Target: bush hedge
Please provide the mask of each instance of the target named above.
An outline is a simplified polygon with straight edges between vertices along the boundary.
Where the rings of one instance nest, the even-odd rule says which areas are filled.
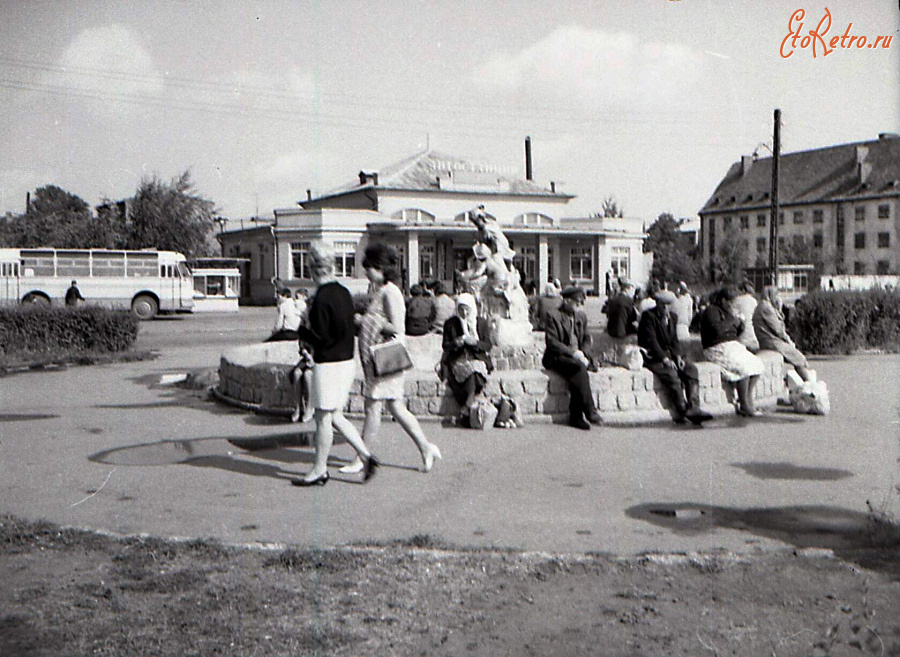
[[[838,292],[820,291],[809,294],[798,301],[789,318],[788,329],[799,349],[805,353],[818,354],[847,354],[862,349],[880,349],[888,351],[900,351],[900,291],[878,289],[866,291],[844,291]]]
[[[0,353],[5,355],[23,353],[53,355],[57,353],[84,352],[120,352],[133,348],[138,332],[140,322],[130,311],[112,310],[95,306],[75,308],[66,308],[31,306],[18,306],[0,309]]]

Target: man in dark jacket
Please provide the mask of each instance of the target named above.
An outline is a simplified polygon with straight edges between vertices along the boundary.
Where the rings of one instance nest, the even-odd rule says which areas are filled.
[[[76,307],[79,303],[84,301],[84,298],[80,292],[76,280],[72,280],[70,285],[65,294],[65,305],[68,307]]]
[[[424,335],[429,332],[431,325],[435,318],[436,313],[433,299],[425,295],[422,285],[418,284],[414,284],[411,289],[411,299],[409,300],[406,315],[406,322],[405,331],[407,335],[414,336],[419,336]]]
[[[607,301],[606,312],[608,317],[607,332],[611,337],[622,338],[628,335],[633,335],[636,331],[637,313],[635,309],[633,297],[635,289],[633,284],[624,280],[620,285],[619,292]]]
[[[673,402],[675,407],[674,422],[683,423],[688,420],[697,425],[713,417],[700,409],[699,390],[699,378],[696,365],[686,360],[681,351],[676,330],[676,318],[670,313],[671,306],[676,297],[671,291],[661,290],[654,295],[656,306],[642,313],[637,333],[638,343],[644,358],[644,366],[657,376]]]
[[[591,338],[587,331],[587,320],[584,312],[578,312],[583,305],[586,294],[580,288],[573,286],[565,289],[562,293],[563,301],[559,309],[551,311],[546,315],[545,332],[546,347],[542,362],[544,367],[558,373],[568,382],[570,395],[569,409],[571,426],[589,431],[591,423],[598,424],[602,421],[594,403],[588,371],[597,369],[590,355]]]

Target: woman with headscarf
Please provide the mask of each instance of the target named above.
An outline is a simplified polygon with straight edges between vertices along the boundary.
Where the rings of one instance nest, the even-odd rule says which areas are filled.
[[[363,442],[355,427],[342,415],[355,375],[354,346],[355,333],[353,301],[349,291],[336,280],[334,273],[334,251],[323,243],[314,243],[309,251],[311,275],[318,287],[308,314],[308,326],[300,325],[298,331],[300,339],[311,345],[313,350],[313,361],[310,402],[315,409],[316,432],[315,437],[315,462],[311,471],[304,477],[290,480],[296,486],[324,486],[329,480],[327,461],[333,441],[334,427],[357,452],[365,482],[371,478],[379,464]]]
[[[736,295],[733,289],[726,287],[715,292],[710,298],[710,303],[701,316],[701,341],[704,351],[704,358],[720,366],[723,380],[734,384],[737,390],[739,404],[737,408],[738,414],[751,417],[761,414],[755,408],[753,401],[754,391],[759,379],[765,368],[763,362],[746,348],[738,339],[743,322],[734,315],[732,303]]]
[[[786,330],[785,319],[777,288],[773,286],[766,286],[763,291],[762,299],[756,308],[753,318],[753,326],[761,349],[772,350],[781,353],[785,360],[793,366],[802,380],[809,381],[808,363],[806,358],[796,347]]]
[[[488,333],[488,324],[486,319],[478,316],[476,301],[472,294],[464,293],[457,296],[456,315],[447,320],[444,326],[443,341],[443,352],[440,370],[442,379],[447,383],[460,407],[459,423],[463,426],[467,424],[473,407],[478,396],[483,390],[493,366],[489,353],[491,345],[486,338]]]
[[[390,246],[376,242],[366,248],[362,265],[370,282],[368,304],[365,314],[359,318],[359,352],[364,374],[363,393],[365,400],[365,419],[362,439],[371,447],[376,439],[380,426],[383,406],[386,402],[390,413],[417,445],[423,462],[423,471],[430,471],[436,459],[441,459],[440,449],[428,440],[415,416],[404,405],[405,372],[380,377],[375,375],[370,348],[391,338],[405,343],[405,319],[406,309],[403,295],[395,282],[400,273],[397,254]],[[363,461],[359,459],[340,470],[343,472],[355,472],[364,467]]]

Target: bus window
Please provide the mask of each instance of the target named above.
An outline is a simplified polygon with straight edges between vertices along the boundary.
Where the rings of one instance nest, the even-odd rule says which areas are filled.
[[[125,272],[125,254],[121,252],[115,253],[101,253],[93,252],[93,276],[98,277],[123,277]]]
[[[57,276],[64,277],[82,277],[90,275],[90,257],[88,252],[80,251],[67,251],[59,250],[57,253]]]
[[[22,268],[30,271],[30,273],[26,272],[26,275],[33,276],[55,276],[54,257],[54,251],[50,250],[21,250]]]
[[[127,275],[129,278],[134,277],[159,277],[158,255],[154,253],[127,253]]]
[[[194,291],[202,295],[206,295],[206,275],[194,275]]]
[[[190,270],[184,262],[179,262],[177,265],[179,275],[183,278],[190,278],[191,274]]]

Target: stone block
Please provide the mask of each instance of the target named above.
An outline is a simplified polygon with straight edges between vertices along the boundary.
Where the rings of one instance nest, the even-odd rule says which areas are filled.
[[[356,378],[351,385],[350,392],[352,394],[361,395],[362,393],[363,382],[361,378]]]
[[[364,399],[361,395],[357,394],[351,394],[349,397],[349,412],[354,413],[364,413],[365,409]]]
[[[417,384],[418,382],[414,379],[408,377],[404,381],[404,394],[406,398],[414,397],[417,393]]]
[[[488,380],[485,386],[484,391],[487,396],[492,397],[499,396],[501,392],[500,381],[496,376],[491,376]]]
[[[597,395],[596,401],[598,411],[605,412],[616,411],[618,408],[618,401],[616,395],[611,392],[602,392]]]
[[[616,394],[619,410],[628,411],[634,410],[637,406],[635,395],[632,391],[625,391]]]
[[[443,416],[456,416],[461,411],[453,396],[445,396],[438,400],[438,404],[437,413]]]
[[[428,399],[420,397],[412,397],[408,399],[408,409],[416,416],[429,414]]]
[[[523,387],[526,393],[536,395],[548,392],[548,378],[542,375],[540,377],[536,376],[525,378],[523,381]]]
[[[551,414],[559,412],[559,395],[550,395],[548,394],[542,398],[537,398],[537,407],[536,412],[540,414]]]
[[[617,394],[621,393],[632,392],[633,388],[631,374],[626,370],[622,370],[611,377],[611,390]]]
[[[600,372],[602,373],[591,374],[591,381],[592,389],[597,392],[612,392],[611,376],[609,374]]]
[[[644,391],[635,392],[636,405],[638,409],[654,409],[662,407],[658,398],[653,392]]]
[[[554,372],[546,372],[548,377],[548,389],[551,394],[555,394],[566,393],[568,390],[568,384],[561,376]]]
[[[427,380],[419,380],[417,383],[417,392],[419,397],[433,397],[437,395],[438,389],[438,381],[436,380],[431,381]]]

